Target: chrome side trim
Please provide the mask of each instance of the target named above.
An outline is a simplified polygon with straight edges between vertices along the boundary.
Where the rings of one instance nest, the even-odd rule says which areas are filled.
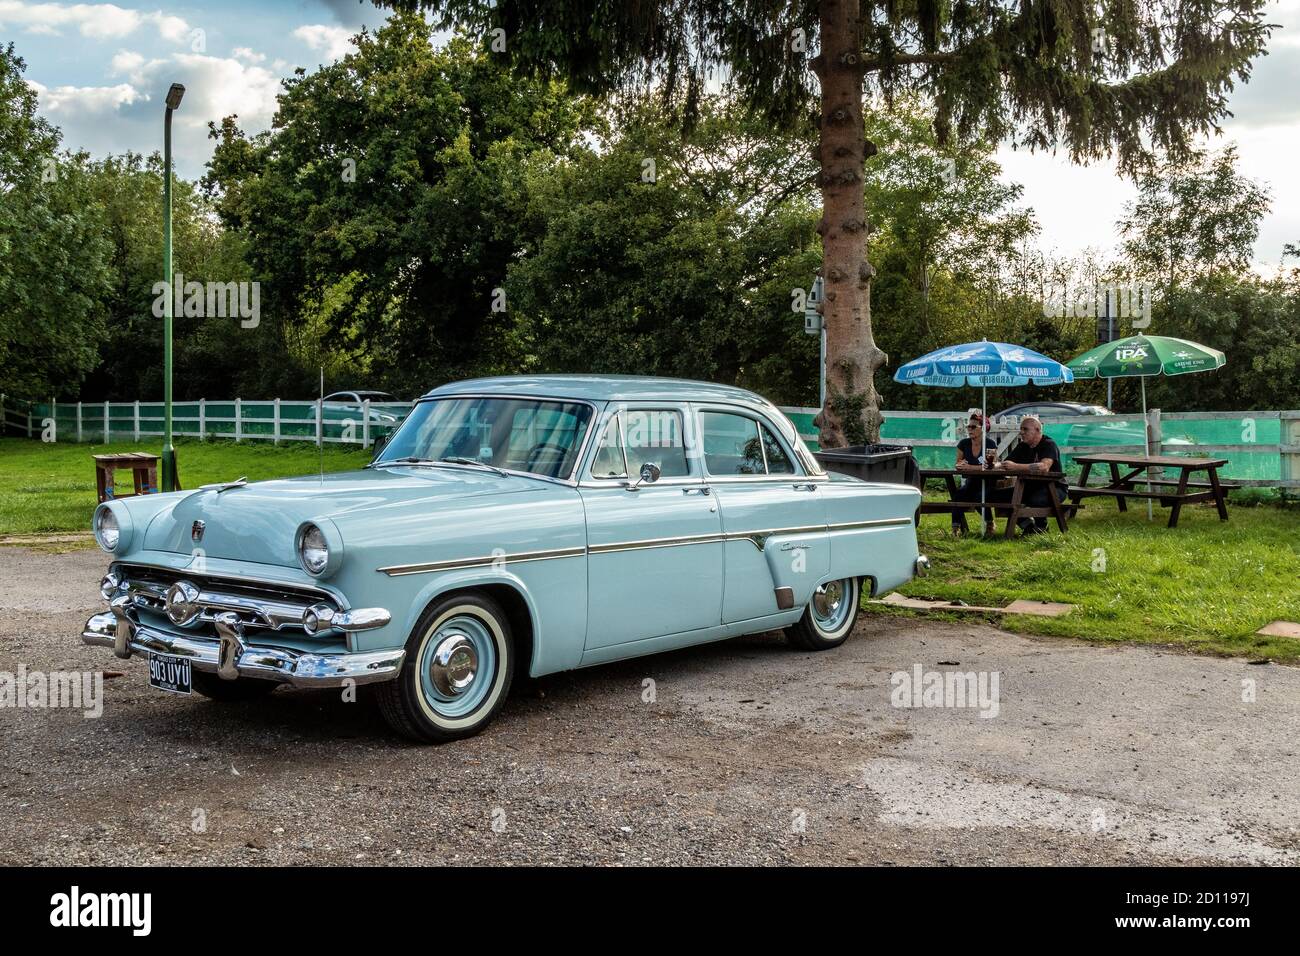
[[[727,535],[723,533],[704,534],[641,540],[640,541],[618,542],[589,546],[587,550],[588,554],[598,554],[691,545],[720,542],[726,540]]]
[[[583,547],[566,548],[529,552],[522,552],[512,555],[498,554],[462,559],[455,559],[433,562],[382,567],[375,570],[392,576],[455,570],[491,566],[497,563],[518,563],[559,558],[583,556],[587,553],[587,549]]]
[[[881,527],[911,525],[914,520],[910,517],[901,517],[886,519],[876,519],[858,522],[843,522],[827,525],[827,531],[852,530],[874,527]]]
[[[760,552],[765,550],[767,540],[776,535],[795,535],[821,533],[825,533],[829,530],[827,525],[795,527],[749,531],[745,532],[731,532],[726,534],[727,540],[749,540]]]
[[[506,564],[560,558],[741,540],[748,540],[760,551],[764,550],[768,539],[777,535],[796,535],[908,525],[912,524],[912,518],[901,517],[854,522],[842,522],[825,525],[780,528],[740,532],[724,532],[608,543],[581,547],[485,556],[415,564],[382,567],[375,569],[390,576],[458,570],[489,566],[499,563]]]

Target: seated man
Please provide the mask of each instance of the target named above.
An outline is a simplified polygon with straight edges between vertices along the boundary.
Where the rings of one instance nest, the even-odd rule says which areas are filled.
[[[1021,420],[1019,428],[1019,442],[1009,452],[1004,460],[996,462],[994,468],[999,471],[1014,473],[1040,473],[1060,470],[1061,458],[1058,447],[1053,440],[1043,434],[1041,422],[1036,416],[1028,415]],[[1049,482],[1027,482],[1021,502],[1032,507],[1049,507],[1051,493]],[[1019,526],[1023,534],[1044,533],[1047,529],[1047,518],[1020,519]],[[997,501],[1010,501],[1012,494],[1010,489],[999,489]],[[1057,500],[1062,499],[1068,486],[1063,482],[1056,482]]]
[[[990,466],[996,454],[996,441],[986,433],[987,421],[980,409],[972,409],[967,427],[967,437],[958,442],[956,452],[956,470],[965,473],[982,473]],[[987,493],[992,490],[992,483],[967,476],[953,496],[954,501],[980,502],[983,488],[985,501],[997,500]],[[992,510],[981,509],[986,535],[994,534],[994,519]],[[955,512],[952,517],[953,534],[958,534],[961,528]]]

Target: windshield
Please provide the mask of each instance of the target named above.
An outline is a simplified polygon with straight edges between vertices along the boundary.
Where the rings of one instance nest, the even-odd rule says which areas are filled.
[[[480,464],[561,479],[570,477],[592,412],[591,406],[580,403],[494,397],[432,399],[417,403],[374,464],[407,459],[435,462],[460,459],[460,464]]]

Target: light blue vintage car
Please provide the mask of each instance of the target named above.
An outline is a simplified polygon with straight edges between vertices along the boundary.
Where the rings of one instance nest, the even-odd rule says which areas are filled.
[[[797,647],[816,651],[841,645],[855,624],[863,591],[875,596],[893,589],[927,567],[914,534],[917,489],[825,474],[784,415],[765,399],[738,388],[681,380],[607,376],[543,376],[481,379],[447,385],[424,395],[374,461],[363,470],[138,497],[101,503],[93,517],[97,541],[114,559],[100,589],[110,608],[87,621],[82,640],[148,658],[152,685],[227,701],[257,695],[283,684],[314,687],[375,683],[383,713],[396,730],[417,740],[442,742],[482,730],[502,706],[517,668],[536,676],[782,627]]]

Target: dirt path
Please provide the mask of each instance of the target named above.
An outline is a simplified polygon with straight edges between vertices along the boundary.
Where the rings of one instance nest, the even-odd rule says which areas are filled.
[[[92,720],[70,710],[0,708],[0,864],[47,863],[675,863],[947,863],[1300,862],[1300,669],[1010,635],[990,627],[865,618],[846,646],[824,654],[795,653],[773,634],[526,682],[484,736],[429,749],[396,742],[367,700],[345,704],[337,693],[279,691],[259,703],[224,705],[166,695],[147,687],[144,663],[83,646],[77,635],[86,616],[101,607],[96,585],[107,561],[97,550],[53,555],[0,546],[0,670],[117,669],[126,676],[106,681],[103,716]],[[969,707],[902,709],[891,705],[892,673],[932,670],[998,673],[997,717]]]

